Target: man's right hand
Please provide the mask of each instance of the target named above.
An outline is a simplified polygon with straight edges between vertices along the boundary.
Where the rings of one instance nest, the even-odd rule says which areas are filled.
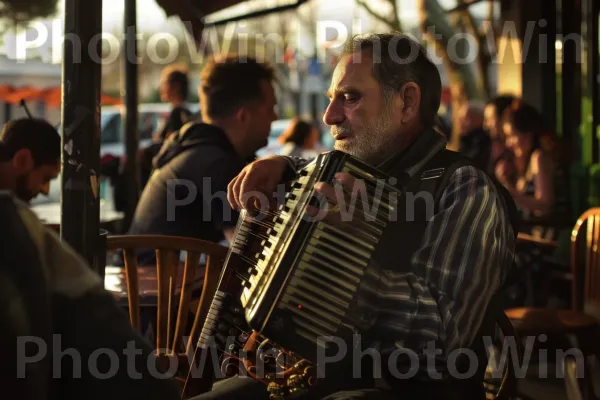
[[[258,210],[265,211],[274,205],[276,198],[277,186],[280,182],[286,169],[289,165],[288,161],[282,156],[270,156],[265,158],[259,159],[246,166],[228,185],[228,200],[232,208],[237,211],[245,209],[250,212]],[[268,201],[268,204],[264,201],[265,197]]]

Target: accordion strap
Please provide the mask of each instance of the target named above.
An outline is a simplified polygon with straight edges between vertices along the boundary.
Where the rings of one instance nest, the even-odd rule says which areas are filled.
[[[393,155],[376,167],[389,176],[395,176],[398,180],[398,187],[403,190],[417,175],[422,170],[433,161],[435,161],[437,157],[446,147],[446,139],[434,130],[428,130],[421,133],[415,141],[406,149]]]

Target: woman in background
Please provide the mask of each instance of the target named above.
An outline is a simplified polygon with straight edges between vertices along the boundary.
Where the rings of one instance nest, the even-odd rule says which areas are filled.
[[[511,107],[511,104],[515,101],[515,97],[511,95],[502,95],[496,97],[487,103],[484,109],[484,118],[483,127],[489,134],[491,141],[490,159],[487,169],[487,173],[494,174],[497,163],[501,160],[506,160],[511,161],[512,153],[506,147],[505,140],[505,136],[503,124],[503,116],[506,110]]]
[[[316,151],[316,147],[319,142],[319,133],[315,126],[299,118],[295,118],[290,124],[287,129],[283,132],[279,138],[279,143],[283,145],[283,147],[279,153],[280,155],[289,156],[306,157],[307,153],[311,153]]]
[[[506,146],[512,153],[514,157],[513,161],[502,160],[496,165],[495,172],[498,179],[511,193],[518,207],[522,210],[524,218],[538,217],[547,218],[552,214],[555,200],[554,177],[554,165],[547,144],[551,142],[551,137],[544,128],[541,115],[531,106],[515,102],[513,106],[505,112],[503,127],[506,138]]]

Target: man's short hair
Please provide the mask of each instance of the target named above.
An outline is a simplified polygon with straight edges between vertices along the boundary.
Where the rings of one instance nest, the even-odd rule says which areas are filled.
[[[3,151],[8,159],[12,159],[19,150],[26,148],[30,150],[34,162],[36,166],[59,163],[61,156],[61,141],[59,133],[53,126],[43,119],[34,119],[24,118],[7,122],[0,134],[0,142],[2,142]]]
[[[161,73],[163,80],[167,82],[170,85],[176,85],[179,89],[180,95],[183,100],[187,100],[189,96],[189,81],[187,73],[182,67],[172,66],[163,69]]]
[[[202,109],[202,114],[212,118],[228,117],[235,113],[240,107],[247,105],[264,101],[264,95],[261,89],[261,81],[271,82],[274,78],[273,69],[268,65],[249,57],[240,58],[236,56],[229,56],[219,60],[211,60],[204,68],[201,74],[200,93],[200,101]]]
[[[406,35],[398,33],[356,35],[347,42],[341,54],[351,54],[359,51],[372,50],[373,66],[373,74],[376,80],[381,84],[384,95],[388,98],[403,87],[406,83],[413,82],[420,86],[421,94],[420,114],[422,123],[426,126],[433,126],[440,106],[442,86],[439,71],[428,55],[426,49],[415,40]]]

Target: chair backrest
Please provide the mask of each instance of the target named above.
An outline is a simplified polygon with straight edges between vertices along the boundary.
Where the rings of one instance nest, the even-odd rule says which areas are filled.
[[[199,335],[201,326],[207,315],[218,284],[220,273],[228,251],[227,247],[211,242],[192,238],[157,235],[123,235],[121,236],[109,236],[107,240],[107,250],[122,250],[127,284],[130,319],[133,326],[140,331],[140,306],[138,268],[137,256],[140,249],[154,249],[156,253],[157,299],[157,318],[156,341],[157,354],[162,354],[164,349],[168,349],[166,353],[178,354],[178,339],[185,334],[188,320],[195,272],[199,269],[201,256],[206,256],[203,287],[189,335],[188,349]],[[176,321],[173,334],[171,334],[173,305],[177,303],[176,287],[179,282],[180,254],[183,251],[187,252],[183,269]]]
[[[572,287],[572,306],[574,310],[589,313],[600,318],[600,207],[596,207],[588,210],[580,216],[572,230],[571,239],[571,267],[573,276]]]
[[[517,361],[518,365],[522,365],[523,353],[520,341],[517,335],[517,333],[512,323],[508,317],[504,312],[499,312],[496,321],[496,323],[502,334],[502,345],[504,346],[511,345],[516,346],[518,360],[513,360],[513,355],[509,348],[507,351],[507,357],[506,364],[500,384],[495,396],[495,400],[508,400],[514,398],[517,392],[517,378],[515,372],[515,361]],[[511,343],[507,343],[507,338],[512,338]]]

